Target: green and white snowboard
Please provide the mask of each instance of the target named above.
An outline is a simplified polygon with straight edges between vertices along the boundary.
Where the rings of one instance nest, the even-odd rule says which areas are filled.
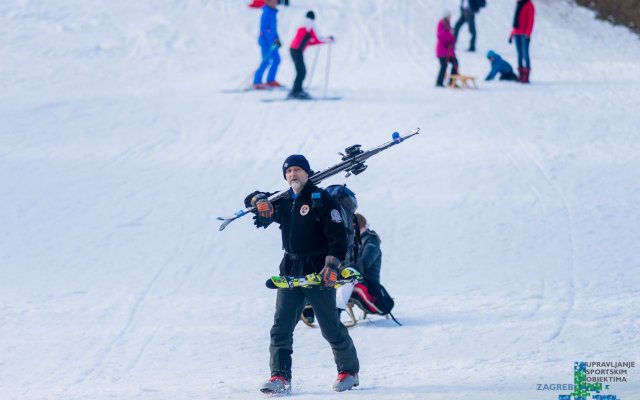
[[[322,279],[320,275],[316,273],[312,273],[305,276],[273,276],[266,281],[266,286],[271,289],[283,289],[301,287],[322,286]],[[357,283],[363,281],[363,277],[356,269],[349,267],[341,269],[339,278],[334,286],[336,288],[348,283]]]

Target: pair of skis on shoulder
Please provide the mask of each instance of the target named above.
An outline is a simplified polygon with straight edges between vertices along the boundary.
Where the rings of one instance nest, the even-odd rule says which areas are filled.
[[[345,171],[347,177],[351,175],[358,175],[367,169],[366,161],[371,157],[412,137],[419,134],[419,128],[417,128],[403,137],[397,132],[392,133],[392,140],[366,151],[362,150],[360,145],[358,144],[347,147],[344,154],[340,153],[342,160],[338,163],[323,170],[316,172],[308,178],[312,184],[317,185],[324,180]],[[219,228],[220,231],[224,230],[229,224],[237,219],[249,214],[257,212],[255,206],[253,206],[239,210],[232,215],[225,217],[217,217],[222,223]],[[290,193],[286,190],[275,192],[269,196],[269,201],[274,203],[286,197]]]

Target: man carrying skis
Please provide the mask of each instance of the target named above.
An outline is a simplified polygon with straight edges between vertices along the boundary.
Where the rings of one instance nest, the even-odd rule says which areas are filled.
[[[271,377],[259,388],[264,394],[282,394],[290,391],[293,344],[293,332],[304,306],[305,298],[312,304],[323,336],[331,346],[339,375],[333,385],[335,391],[346,391],[358,385],[359,362],[354,344],[345,326],[340,322],[336,308],[336,295],[333,287],[338,277],[338,269],[346,254],[347,240],[338,205],[328,192],[315,186],[308,178],[314,173],[303,155],[291,155],[284,162],[282,168],[283,175],[290,187],[286,197],[273,205],[268,199],[268,194],[256,191],[247,196],[244,205],[256,207],[255,226],[265,228],[273,222],[279,223],[285,253],[280,265],[280,275],[305,275],[318,272],[322,278],[322,286],[302,288],[278,289],[277,294],[274,324],[271,329],[270,356]]]
[[[260,33],[258,42],[261,49],[261,63],[255,73],[254,78],[253,85],[255,89],[266,89],[270,87],[278,87],[282,86],[276,80],[276,75],[280,61],[279,48],[281,45],[277,31],[277,0],[266,0],[261,18],[260,27]],[[266,85],[261,82],[265,71],[271,64],[267,77],[267,81]]]

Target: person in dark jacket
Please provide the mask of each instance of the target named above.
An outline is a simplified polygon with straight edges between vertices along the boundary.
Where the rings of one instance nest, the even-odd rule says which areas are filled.
[[[370,227],[365,217],[358,213],[354,214],[358,222],[358,226],[360,230],[360,234],[361,242],[359,252],[359,258],[356,264],[356,268],[363,276],[365,280],[374,281],[380,284],[380,276],[382,253],[380,248],[381,240],[376,232],[370,229]]]
[[[509,39],[509,43],[515,41],[518,59],[519,80],[523,83],[529,83],[529,77],[531,69],[531,65],[529,51],[530,44],[535,18],[535,8],[531,0],[517,0],[516,10],[514,15],[513,28]]]
[[[354,262],[348,258],[345,264],[356,269],[362,274],[365,281],[372,281],[380,284],[380,275],[382,255],[380,246],[381,241],[377,233],[369,228],[366,218],[362,215],[356,212],[355,216],[357,220],[360,237],[360,243],[358,253],[358,259]],[[348,284],[341,287],[337,290],[337,308],[340,310],[346,310],[348,302],[354,289],[354,284]]]
[[[491,50],[487,52],[487,57],[491,64],[491,71],[485,79],[487,81],[493,80],[496,75],[500,74],[499,80],[517,81],[518,77],[514,73],[512,68],[510,64],[506,61],[499,55]]]
[[[332,348],[339,376],[333,386],[336,391],[348,390],[358,385],[359,362],[354,344],[345,326],[340,322],[336,308],[334,285],[338,277],[338,270],[347,250],[347,238],[338,204],[328,192],[315,186],[308,178],[314,173],[303,155],[291,155],[282,164],[282,173],[290,187],[286,197],[274,204],[269,201],[266,193],[254,192],[245,198],[245,203],[256,207],[255,223],[257,227],[267,227],[273,222],[279,224],[285,253],[280,265],[280,275],[306,275],[312,273],[321,274],[323,287],[277,289],[276,307],[273,326],[271,330],[270,357],[271,378],[264,383],[260,390],[265,393],[280,394],[290,391],[293,344],[293,332],[307,299],[313,307],[324,338],[328,341]],[[322,207],[318,206],[318,200],[312,201],[312,194],[320,193]]]
[[[470,44],[468,51],[471,52],[475,52],[476,40],[476,35],[475,14],[479,12],[480,8],[485,6],[485,0],[461,0],[461,4],[460,8],[461,14],[454,27],[454,35],[457,41],[459,32],[464,23],[468,24],[469,31],[471,35]]]

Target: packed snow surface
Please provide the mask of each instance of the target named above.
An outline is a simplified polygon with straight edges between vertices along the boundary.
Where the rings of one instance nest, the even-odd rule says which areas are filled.
[[[276,273],[281,254],[279,229],[256,230],[247,216],[219,232],[217,218],[241,209],[244,196],[254,190],[284,190],[280,162],[291,153],[304,153],[316,170],[335,164],[344,148],[357,143],[369,148],[390,140],[391,134],[421,128],[421,134],[370,159],[367,171],[357,177],[334,177],[325,184],[346,182],[357,193],[360,209],[383,240],[382,282],[396,299],[395,315],[405,326],[375,316],[351,330],[361,360],[360,387],[338,395],[330,389],[336,373],[331,350],[318,331],[299,324],[295,331],[293,394],[299,399],[554,399],[568,391],[539,391],[538,384],[572,384],[575,361],[640,361],[640,39],[629,31],[595,19],[593,13],[563,0],[536,0],[537,18],[532,39],[532,85],[482,81],[490,66],[484,56],[490,48],[515,65],[515,49],[507,43],[515,2],[493,0],[477,17],[478,53],[465,53],[469,36],[464,26],[457,46],[461,72],[480,77],[480,90],[436,90],[435,29],[445,7],[458,16],[458,0],[294,0],[278,14],[283,56],[278,81],[291,86],[295,72],[286,47],[308,8],[316,10],[318,33],[335,35],[336,44],[306,50],[310,94],[343,96],[342,101],[263,103],[261,99],[284,97],[286,92],[222,93],[246,86],[260,59],[257,38],[260,13],[238,0],[146,0],[113,2],[6,0],[0,4],[0,395],[1,399],[262,399],[257,387],[268,377],[268,345],[276,292],[264,288],[265,278]],[[613,383],[607,392],[625,400],[640,400],[640,367],[629,369],[624,383]]]

